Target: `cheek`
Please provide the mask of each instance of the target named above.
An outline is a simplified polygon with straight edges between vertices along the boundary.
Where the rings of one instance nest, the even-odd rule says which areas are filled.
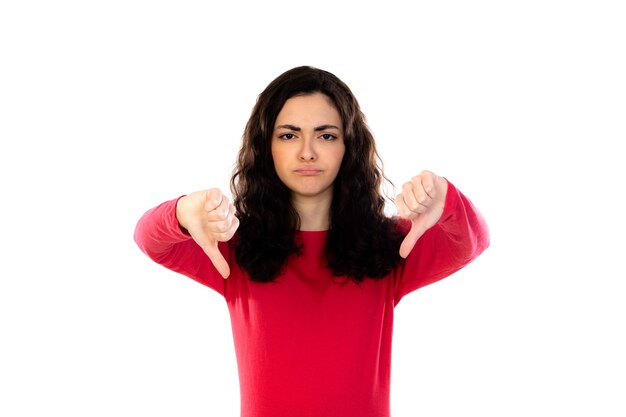
[[[281,171],[282,163],[285,159],[284,155],[284,151],[281,150],[280,147],[272,146],[271,151],[272,158],[274,165],[276,171],[279,172]]]
[[[338,150],[336,156],[337,165],[340,166],[346,156],[345,150],[345,146]]]
[[[274,142],[272,142],[271,149],[271,154],[274,165],[280,159],[279,154],[280,153],[277,148],[274,144]]]

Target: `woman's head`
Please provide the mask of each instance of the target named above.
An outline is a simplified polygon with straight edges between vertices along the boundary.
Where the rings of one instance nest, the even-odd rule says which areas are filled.
[[[292,191],[277,174],[272,153],[272,140],[278,116],[288,100],[295,97],[323,97],[336,111],[341,123],[343,146],[341,163],[330,189],[332,193],[329,216],[329,229],[326,248],[328,264],[335,274],[350,276],[359,281],[366,277],[383,277],[399,260],[398,249],[402,237],[391,219],[386,218],[384,211],[385,202],[380,189],[384,177],[373,138],[356,98],[346,84],[329,72],[306,65],[288,70],[272,81],[258,97],[245,129],[235,169],[230,183],[240,224],[237,237],[232,243],[236,250],[236,262],[256,281],[269,281],[275,278],[290,255],[298,252],[300,248],[294,238],[300,226],[300,219],[292,201]]]
[[[326,206],[325,214],[318,212],[318,222],[314,225],[309,223],[307,227],[316,227],[327,228],[328,212],[333,193],[333,185],[342,163],[345,150],[343,123],[339,114],[331,100],[326,95],[317,92],[312,94],[297,95],[288,99],[283,106],[276,119],[271,141],[271,152],[275,170],[282,183],[291,191],[292,202],[296,208],[313,204],[319,209]]]
[[[324,70],[308,66],[301,66],[286,71],[271,82],[258,97],[244,132],[242,145],[232,183],[233,193],[237,195],[253,186],[246,181],[252,178],[256,181],[262,180],[264,186],[269,186],[273,190],[284,189],[284,186],[276,174],[271,151],[271,141],[274,131],[277,117],[286,102],[292,97],[320,93],[328,97],[340,116],[343,127],[343,137],[345,144],[345,155],[337,178],[341,183],[346,174],[354,175],[358,178],[365,174],[373,184],[377,190],[380,185],[381,179],[377,167],[378,158],[375,148],[374,139],[367,126],[365,118],[355,97],[347,85],[332,73]]]

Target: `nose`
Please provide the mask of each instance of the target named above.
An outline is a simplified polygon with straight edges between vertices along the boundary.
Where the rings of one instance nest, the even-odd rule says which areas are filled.
[[[300,150],[299,157],[300,160],[306,162],[311,162],[316,160],[317,156],[314,148],[312,138],[305,138],[302,142],[302,146]]]

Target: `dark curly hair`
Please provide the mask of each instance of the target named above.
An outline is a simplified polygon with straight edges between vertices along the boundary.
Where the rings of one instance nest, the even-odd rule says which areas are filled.
[[[266,282],[274,279],[290,255],[299,254],[300,248],[293,238],[300,225],[300,218],[291,201],[291,192],[281,181],[276,173],[271,152],[271,139],[277,117],[285,102],[295,96],[322,93],[332,100],[342,120],[344,128],[345,154],[333,186],[333,194],[330,212],[330,222],[325,253],[329,268],[338,276],[347,276],[360,283],[364,278],[383,278],[401,260],[398,251],[403,235],[395,222],[384,214],[385,200],[381,188],[385,178],[374,140],[356,99],[347,85],[332,73],[309,66],[301,66],[286,71],[271,82],[258,97],[244,131],[242,144],[231,180],[231,189],[240,224],[235,239],[231,240],[238,265],[248,272],[252,280]]]

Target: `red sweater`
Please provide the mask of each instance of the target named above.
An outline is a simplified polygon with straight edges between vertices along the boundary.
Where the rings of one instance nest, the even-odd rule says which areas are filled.
[[[392,333],[394,308],[404,295],[454,273],[478,256],[489,244],[488,229],[482,217],[467,198],[449,183],[444,212],[439,222],[420,238],[410,254],[385,279],[366,279],[359,285],[348,279],[337,279],[325,265],[323,253],[327,232],[297,232],[304,245],[302,255],[292,255],[275,282],[267,283],[254,282],[236,265],[234,253],[226,243],[218,245],[231,268],[231,276],[224,280],[198,245],[180,230],[175,214],[176,200],[166,202],[146,212],[137,224],[134,238],[142,251],[159,264],[192,278],[223,295],[230,313],[240,381],[241,417],[388,417],[390,406],[390,378]]]

